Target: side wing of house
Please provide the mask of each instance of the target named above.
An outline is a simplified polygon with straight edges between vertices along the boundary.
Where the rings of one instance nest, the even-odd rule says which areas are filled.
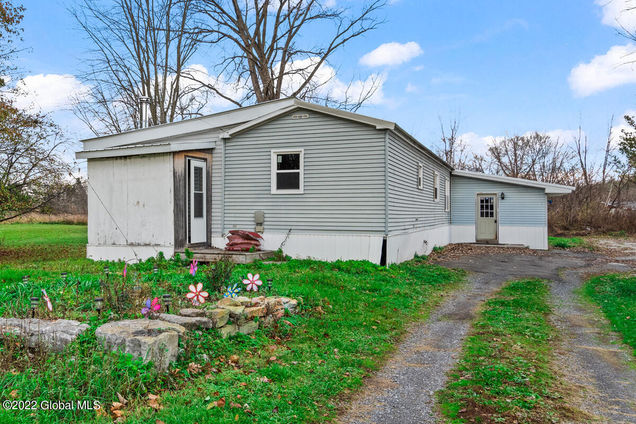
[[[423,255],[429,253],[436,246],[449,244],[450,206],[448,193],[450,188],[450,169],[435,156],[405,136],[396,131],[388,131],[387,136],[387,244],[386,249],[387,263],[394,263],[412,259],[415,254]]]
[[[213,210],[212,244],[221,248],[225,243],[224,234],[233,229],[257,230],[258,214],[264,217],[262,232],[264,239],[263,248],[275,250],[281,248],[289,255],[301,258],[319,258],[325,260],[350,259],[367,259],[378,263],[380,259],[385,228],[385,131],[368,125],[311,110],[297,109],[223,140],[216,148],[213,176],[213,202],[222,203],[222,211],[216,215]]]
[[[173,159],[170,153],[150,155],[89,159],[87,163],[88,187],[88,234],[87,257],[95,259],[144,259],[162,252],[169,258],[173,253],[174,225],[173,202]]]
[[[465,243],[480,242],[506,244],[522,244],[534,249],[547,249],[547,196],[544,188],[493,181],[453,175],[451,189],[452,216],[451,243]]]

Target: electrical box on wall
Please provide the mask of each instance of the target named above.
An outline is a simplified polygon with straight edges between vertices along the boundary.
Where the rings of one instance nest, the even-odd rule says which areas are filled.
[[[260,210],[258,210],[254,212],[255,231],[261,234],[264,230],[264,211]]]

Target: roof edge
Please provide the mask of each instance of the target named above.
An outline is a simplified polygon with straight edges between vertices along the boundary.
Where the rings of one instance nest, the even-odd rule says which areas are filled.
[[[471,171],[459,170],[452,170],[452,175],[463,177],[479,179],[504,183],[544,189],[546,194],[560,195],[561,194],[570,194],[576,187],[551,183],[547,183],[519,178],[494,175]]]

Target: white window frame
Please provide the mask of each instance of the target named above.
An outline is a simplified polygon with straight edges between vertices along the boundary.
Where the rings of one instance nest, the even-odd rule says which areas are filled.
[[[439,202],[439,196],[440,198],[439,191],[440,185],[439,180],[440,180],[438,171],[434,171],[433,176],[433,198],[435,202]]]
[[[450,180],[449,178],[445,178],[445,212],[450,212],[451,204],[451,198],[450,193],[451,189],[450,184]]]
[[[284,149],[282,150],[271,150],[271,173],[270,177],[271,185],[271,194],[304,194],[304,149]],[[277,189],[276,182],[276,177],[277,173],[284,173],[299,172],[296,170],[291,170],[281,171],[277,170],[277,154],[299,154],[300,158],[299,171],[300,171],[299,180],[299,189]]]
[[[422,189],[424,188],[423,177],[424,179],[424,168],[422,163],[418,163],[417,174],[417,188],[421,190]]]

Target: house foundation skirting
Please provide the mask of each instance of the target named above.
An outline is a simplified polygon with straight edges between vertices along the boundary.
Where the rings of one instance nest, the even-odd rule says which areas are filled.
[[[380,263],[383,238],[383,234],[328,233],[324,234],[316,233],[297,233],[291,232],[288,237],[287,232],[266,232],[262,234],[264,240],[261,245],[264,250],[278,250],[283,243],[282,249],[285,254],[297,259],[313,259],[329,261],[342,260],[368,260],[375,263]],[[212,237],[212,245],[219,248],[223,248],[227,240],[220,236]]]
[[[547,239],[548,235],[546,226],[519,226],[499,225],[498,230],[498,243],[503,244],[521,244],[527,246],[532,249],[543,250],[548,249],[548,243]],[[450,233],[451,243],[475,243],[475,225],[452,225]]]
[[[400,263],[412,259],[416,255],[426,255],[430,253],[435,246],[444,246],[449,244],[449,225],[445,225],[433,228],[420,229],[409,232],[397,234],[390,234],[387,238],[387,264]]]
[[[161,251],[167,259],[174,255],[174,246],[166,246],[140,245],[136,246],[124,245],[87,245],[87,258],[95,260],[110,260],[114,261],[121,260],[128,261],[145,260],[151,257],[154,257]]]

